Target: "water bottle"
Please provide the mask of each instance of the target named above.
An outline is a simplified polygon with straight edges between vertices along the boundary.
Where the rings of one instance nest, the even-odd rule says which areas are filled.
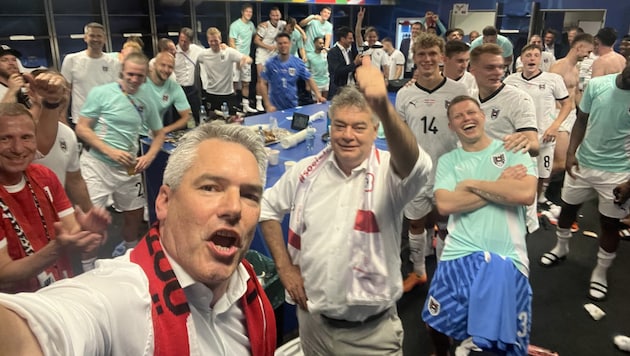
[[[314,145],[316,129],[309,124],[309,125],[306,132],[306,140],[305,138],[306,146],[306,151],[311,153],[314,149]]]
[[[262,127],[261,124],[258,128],[258,133],[261,140],[264,145],[266,142],[265,135]]]
[[[224,120],[228,121],[229,117],[229,108],[227,102],[223,102],[221,106],[221,111],[223,115],[224,119]]]
[[[200,124],[202,124],[208,122],[208,116],[204,105],[202,104],[200,108],[199,114],[199,118]]]

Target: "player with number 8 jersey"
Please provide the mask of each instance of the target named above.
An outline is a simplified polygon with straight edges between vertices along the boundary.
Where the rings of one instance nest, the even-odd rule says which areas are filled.
[[[437,162],[439,157],[457,147],[457,137],[448,126],[447,108],[454,97],[461,95],[467,95],[468,91],[465,85],[447,78],[440,72],[439,63],[444,61],[445,44],[442,38],[429,34],[421,34],[414,42],[412,50],[413,54],[413,59],[417,69],[414,76],[416,81],[413,85],[402,88],[398,93],[396,99],[396,110],[411,129],[415,136],[419,145],[429,154],[433,162]],[[406,293],[416,285],[426,282],[426,270],[424,260],[424,249],[426,245],[427,234],[425,227],[429,213],[434,209],[432,188],[434,183],[435,167],[429,177],[427,185],[421,189],[413,200],[405,206],[404,215],[410,220],[409,231],[410,258],[413,265],[413,272],[409,273],[403,284],[403,289]]]

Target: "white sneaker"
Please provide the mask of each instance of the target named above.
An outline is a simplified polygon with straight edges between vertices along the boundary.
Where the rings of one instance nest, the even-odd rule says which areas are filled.
[[[550,201],[547,201],[546,204],[548,208],[548,211],[557,219],[559,216],[561,211],[561,207],[557,205]]]
[[[616,335],[613,340],[615,345],[621,350],[625,351],[630,352],[630,337],[621,335]]]
[[[248,101],[243,101],[242,106],[244,112],[247,113],[256,113],[259,111],[255,109],[250,107]]]

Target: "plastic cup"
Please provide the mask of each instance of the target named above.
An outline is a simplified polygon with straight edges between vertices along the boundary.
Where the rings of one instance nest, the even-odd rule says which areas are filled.
[[[270,165],[274,166],[279,164],[279,155],[280,151],[278,150],[271,150],[269,153],[268,157],[268,161]]]

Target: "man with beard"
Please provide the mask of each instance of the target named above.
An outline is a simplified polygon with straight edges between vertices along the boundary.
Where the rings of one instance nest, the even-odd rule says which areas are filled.
[[[0,102],[17,102],[30,108],[31,104],[30,99],[27,94],[25,89],[26,81],[19,70],[19,58],[22,56],[20,52],[6,45],[0,45]]]
[[[72,121],[75,125],[78,123],[81,109],[91,89],[97,86],[116,81],[120,72],[120,64],[117,59],[104,53],[103,50],[106,40],[106,33],[103,25],[93,22],[87,24],[84,29],[84,40],[87,45],[87,49],[83,51],[69,54],[64,58],[61,68],[61,73],[69,83],[72,91],[71,105],[71,111]]]
[[[174,80],[170,79],[174,69],[175,58],[168,52],[160,52],[156,57],[152,68],[149,72],[148,79],[145,84],[155,95],[159,117],[164,121],[166,112],[174,105],[179,117],[175,122],[163,122],[164,126],[164,134],[186,127],[188,119],[192,115],[190,106],[183,90]],[[148,126],[145,125],[142,131],[142,135],[148,135],[149,131]]]

